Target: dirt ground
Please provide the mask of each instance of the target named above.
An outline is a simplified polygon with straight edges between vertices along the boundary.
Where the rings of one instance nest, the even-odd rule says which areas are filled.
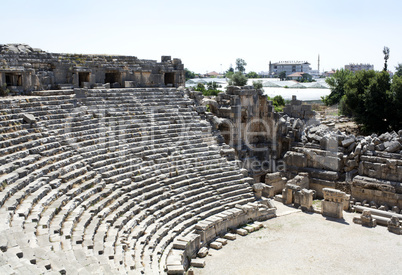
[[[389,233],[386,227],[367,228],[353,223],[351,219],[358,214],[344,212],[344,220],[339,220],[326,218],[319,214],[304,213],[276,202],[278,217],[264,222],[265,227],[244,237],[237,235],[237,240],[231,241],[220,250],[210,249],[210,255],[205,258],[207,265],[203,268],[194,268],[195,274],[313,274],[402,274],[402,236]]]
[[[320,105],[315,105],[317,116],[316,114],[316,119],[320,120],[322,124],[326,124],[332,128],[338,130],[347,134],[352,134],[357,135],[361,134],[358,126],[352,119],[343,116],[339,116],[339,111],[337,106],[331,106],[331,107]]]

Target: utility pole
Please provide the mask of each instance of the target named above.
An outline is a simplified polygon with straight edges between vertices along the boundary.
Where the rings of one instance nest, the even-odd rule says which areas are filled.
[[[318,53],[318,73],[320,76],[320,56]]]

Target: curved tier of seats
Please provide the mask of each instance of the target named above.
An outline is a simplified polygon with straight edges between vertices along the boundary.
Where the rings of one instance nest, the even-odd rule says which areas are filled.
[[[3,259],[0,265],[1,273],[24,272],[39,273],[56,272],[92,273],[96,272],[118,274],[134,271],[149,273],[163,272],[166,268],[165,263],[175,238],[189,234],[194,231],[197,222],[239,205],[254,201],[249,179],[243,177],[238,168],[219,154],[218,146],[212,135],[183,93],[174,89],[113,89],[80,91],[80,96],[64,91],[60,94],[56,91],[40,92],[40,96],[0,100],[0,221],[0,253]],[[36,123],[26,122],[23,113],[35,116]]]

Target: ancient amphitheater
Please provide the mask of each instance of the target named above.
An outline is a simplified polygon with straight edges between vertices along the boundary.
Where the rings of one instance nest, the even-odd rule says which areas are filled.
[[[383,224],[394,233],[401,234],[399,210],[402,206],[402,187],[401,132],[367,137],[357,137],[334,131],[314,119],[314,112],[295,98],[282,114],[274,113],[272,105],[261,92],[250,87],[232,87],[215,98],[205,98],[199,93],[185,89],[183,65],[180,60],[163,57],[160,63],[131,57],[52,54],[24,45],[0,45],[0,85],[13,95],[0,99],[0,221],[1,274],[40,274],[45,273],[92,274],[159,273],[182,274],[190,265],[204,264],[191,258],[207,253],[206,248],[220,249],[226,240],[259,229],[261,224],[257,222],[275,217],[276,210],[270,198],[314,212],[313,199],[322,199],[322,214],[342,218],[342,210],[366,211],[356,222],[372,226]]]

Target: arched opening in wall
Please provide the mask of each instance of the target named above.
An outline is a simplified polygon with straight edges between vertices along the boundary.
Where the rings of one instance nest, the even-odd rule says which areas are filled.
[[[169,87],[173,87],[174,85],[175,74],[173,73],[165,73],[164,78],[164,82],[165,86]]]
[[[80,72],[78,73],[79,81],[79,87],[84,87],[84,82],[88,82],[89,84],[90,80],[90,73],[88,72]]]
[[[260,182],[265,183],[265,179],[266,175],[264,174],[265,175],[261,175],[260,178]]]
[[[120,86],[121,86],[121,76],[120,72],[116,71],[110,71],[105,73],[105,83],[110,83],[111,87]]]

